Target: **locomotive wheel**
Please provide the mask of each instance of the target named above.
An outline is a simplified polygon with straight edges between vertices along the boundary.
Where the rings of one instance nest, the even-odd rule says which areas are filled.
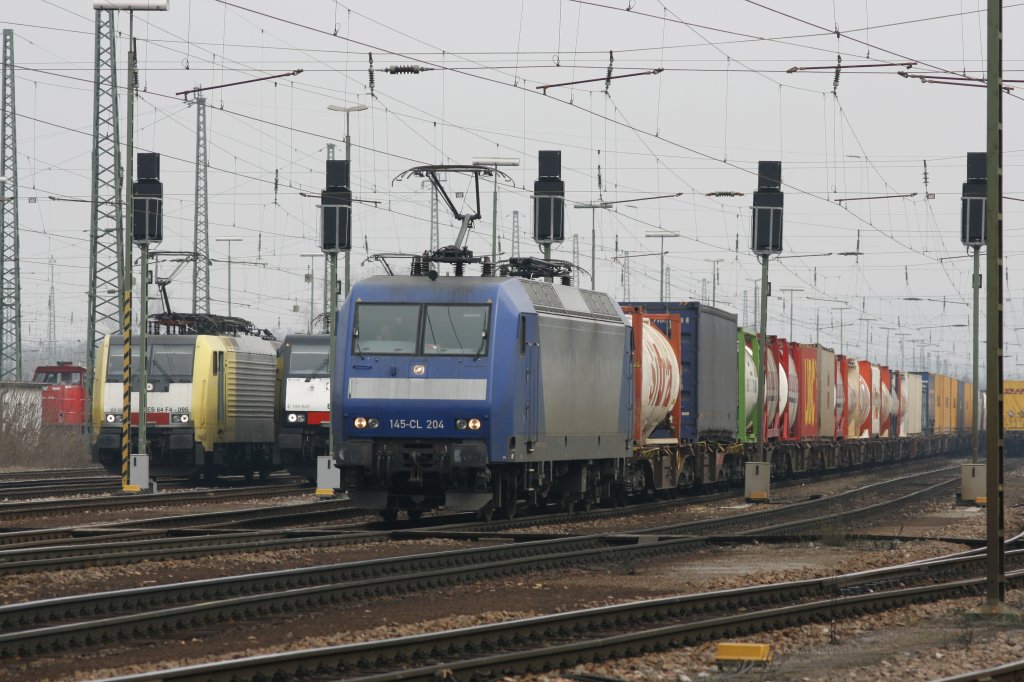
[[[486,523],[490,523],[492,521],[494,514],[494,508],[492,505],[488,504],[489,505],[475,513],[478,519]]]
[[[407,511],[407,516],[410,521],[418,521],[422,518],[423,514],[423,509],[411,509]]]
[[[394,523],[397,519],[398,515],[398,509],[390,509],[380,510],[379,514],[384,522],[390,524]]]

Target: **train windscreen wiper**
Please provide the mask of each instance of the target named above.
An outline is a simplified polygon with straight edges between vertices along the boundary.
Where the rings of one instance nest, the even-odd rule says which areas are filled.
[[[329,357],[325,357],[318,367],[305,379],[305,382],[310,382],[312,378],[316,378],[320,375],[321,371],[327,367],[329,361]]]

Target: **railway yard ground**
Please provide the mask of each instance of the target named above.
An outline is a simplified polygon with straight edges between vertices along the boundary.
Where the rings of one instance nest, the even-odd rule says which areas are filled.
[[[687,550],[647,555],[607,551],[585,561],[496,572],[494,576],[413,588],[378,589],[375,593],[305,606],[269,608],[257,616],[195,621],[189,628],[136,627],[136,634],[119,642],[116,637],[14,655],[7,649],[0,660],[0,677],[9,680],[77,680],[113,677],[235,658],[393,638],[645,600],[842,575],[964,551],[969,545],[955,539],[984,539],[985,513],[981,508],[954,505],[953,488],[851,526],[837,524],[804,537],[706,542]],[[278,571],[300,571],[319,566],[509,546],[518,534],[522,540],[635,532],[752,511],[737,495],[638,511],[627,510],[596,518],[557,518],[551,522],[517,518],[514,526],[444,531],[439,518],[426,517],[418,524],[398,524],[400,531],[388,536],[370,515],[320,519],[301,532],[293,516],[281,522],[300,539],[278,547],[269,542],[268,520],[253,528],[244,519],[210,534],[262,533],[254,550],[246,546],[160,559],[117,559],[105,564],[1,574],[0,609],[32,601]],[[975,621],[965,616],[985,599],[975,595],[721,639],[770,643],[775,658],[767,668],[718,671],[712,641],[629,657],[569,665],[560,671],[515,674],[508,679],[742,680],[933,679],[1024,659],[1024,627]],[[100,536],[103,525],[156,529],[155,521],[185,515],[176,534],[198,533],[200,514],[298,506],[310,502],[311,490],[296,487],[295,491],[266,496],[218,498],[216,489],[200,500],[163,505],[159,497],[86,512],[44,512],[0,518],[0,571],[13,547],[2,536],[21,530],[84,528]],[[959,460],[932,460],[774,488],[771,508],[856,490],[877,481],[958,464]],[[1024,472],[1015,460],[1008,460],[1006,475],[1006,532],[1008,538],[1024,531]],[[1024,611],[1024,594],[1011,588],[1007,603]],[[301,544],[310,537],[333,538],[320,544]],[[364,541],[343,542],[332,539],[348,535]],[[323,680],[355,675],[325,674]],[[456,671],[451,679],[471,679]]]

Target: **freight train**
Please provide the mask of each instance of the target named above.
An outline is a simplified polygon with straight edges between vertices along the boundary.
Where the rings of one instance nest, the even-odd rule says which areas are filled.
[[[150,456],[150,473],[154,476],[179,476],[215,478],[219,474],[267,475],[281,464],[279,452],[275,446],[277,397],[277,344],[267,332],[253,329],[249,323],[237,318],[159,314],[152,316],[146,363],[148,375],[147,398],[147,452]],[[92,410],[92,458],[114,474],[121,471],[123,368],[123,336],[107,335],[97,350]],[[132,344],[131,451],[137,453],[140,376],[139,345]]]
[[[520,503],[584,509],[595,503],[622,503],[631,495],[742,481],[745,463],[756,457],[757,429],[762,429],[773,476],[791,475],[955,451],[967,447],[972,386],[942,374],[902,372],[816,345],[772,336],[767,339],[768,376],[764,413],[756,414],[761,339],[737,326],[736,315],[699,303],[616,302],[603,293],[528,277],[497,274],[485,266],[483,275],[439,277],[436,271],[414,265],[411,276],[376,276],[357,283],[341,309],[332,397],[337,463],[352,502],[392,520],[403,510],[412,518],[437,507],[511,516]],[[513,271],[530,273],[523,263],[511,263]]]

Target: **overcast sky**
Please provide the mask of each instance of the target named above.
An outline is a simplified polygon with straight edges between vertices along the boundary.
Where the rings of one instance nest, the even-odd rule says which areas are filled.
[[[368,202],[356,206],[352,279],[382,273],[380,264],[363,262],[369,252],[420,252],[429,246],[429,193],[418,180],[392,181],[403,170],[422,163],[470,163],[475,156],[521,159],[499,191],[499,251],[511,256],[513,212],[518,210],[522,255],[539,254],[531,238],[530,198],[539,149],[561,149],[568,202],[617,201],[680,193],[679,197],[620,204],[593,212],[596,223],[596,288],[622,300],[626,263],[631,300],[658,299],[660,241],[644,234],[667,230],[681,236],[664,240],[672,300],[708,299],[754,325],[753,296],[761,268],[749,248],[750,205],[758,160],[782,160],[785,195],[785,258],[771,263],[770,332],[795,337],[863,357],[870,334],[872,360],[892,365],[901,365],[901,332],[905,367],[916,370],[918,348],[948,357],[949,373],[970,377],[970,259],[959,240],[960,196],[968,152],[985,150],[985,88],[923,83],[896,73],[985,76],[985,4],[977,0],[914,2],[694,2],[533,0],[528,2],[301,2],[173,0],[170,12],[134,14],[142,91],[135,119],[137,151],[160,152],[166,202],[164,251],[192,250],[196,110],[175,92],[303,69],[301,75],[209,91],[209,206],[213,309],[227,313],[226,238],[242,238],[232,245],[232,312],[281,333],[306,330],[311,287],[302,275],[315,263],[314,313],[321,313],[322,261],[301,256],[318,252],[316,199],[300,196],[323,188],[327,144],[335,143],[342,159],[345,115],[327,110],[329,104],[369,106],[351,117],[354,192]],[[89,204],[48,198],[88,199],[90,192],[94,12],[90,0],[4,2],[4,28],[14,28],[24,331],[26,348],[46,343],[50,256],[55,259],[57,331],[61,339],[84,339],[87,313]],[[1012,267],[1022,249],[1021,204],[1004,202],[1007,374],[1019,375],[1022,282]],[[1023,88],[1004,97],[1005,195],[1024,200],[1021,185]],[[590,268],[592,211],[567,208],[567,238],[554,255]],[[1021,2],[1004,8],[1004,78],[1019,78],[1023,48]],[[491,251],[491,192],[488,180],[470,248],[482,255]],[[169,285],[172,307],[191,308],[190,265]],[[119,85],[126,85],[128,15],[117,16]],[[612,80],[605,94],[610,50],[614,76],[664,68],[663,73]],[[441,242],[453,243],[458,226],[441,211]],[[434,70],[394,76],[379,69],[414,63]],[[916,62],[912,67],[845,68],[835,82],[837,54],[844,66]],[[541,91],[536,87],[586,79],[602,81]],[[468,191],[466,178],[452,179],[452,192]],[[723,191],[744,193],[736,197],[706,197]],[[371,93],[368,52],[376,69]]]

